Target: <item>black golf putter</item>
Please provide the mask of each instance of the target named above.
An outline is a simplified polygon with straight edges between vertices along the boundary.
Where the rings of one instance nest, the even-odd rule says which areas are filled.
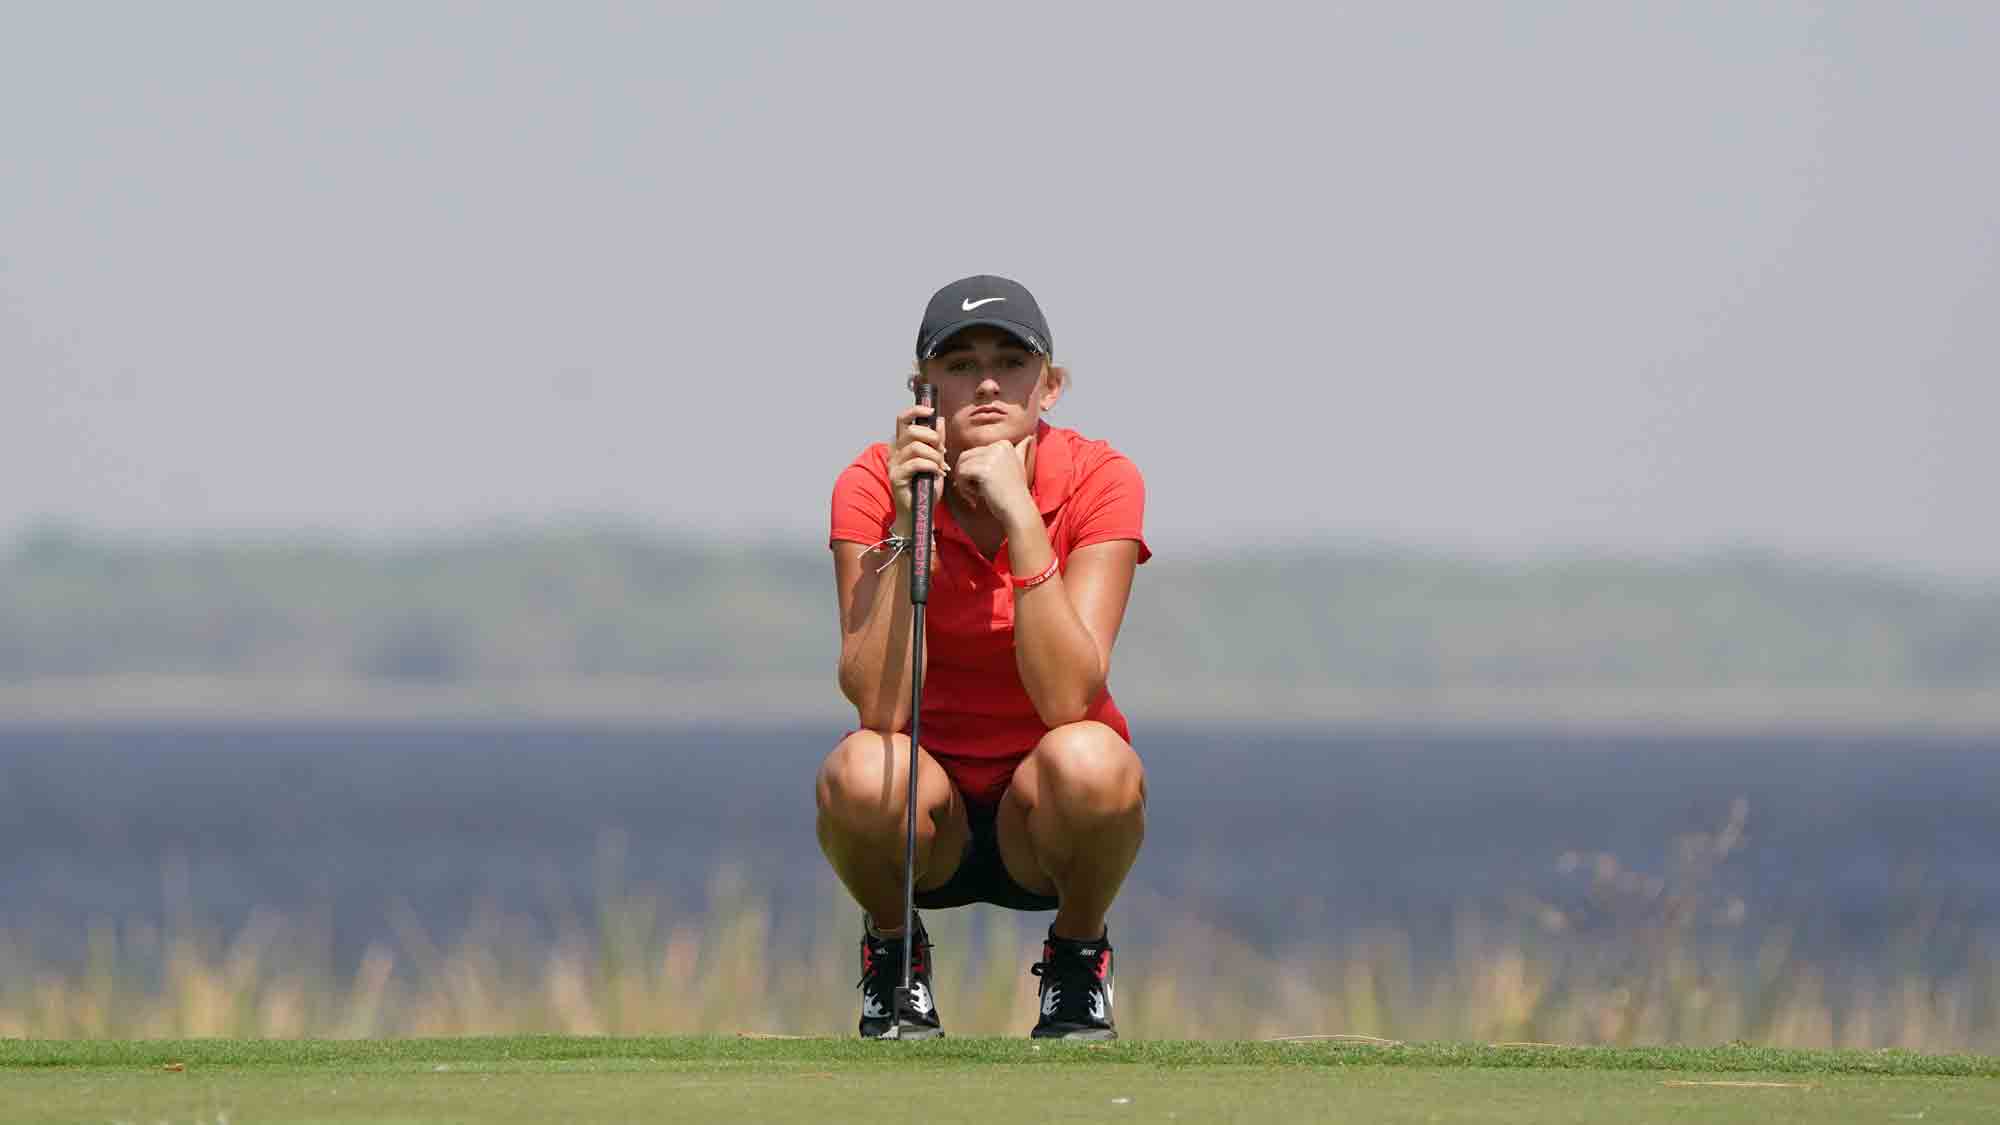
[[[925,613],[930,585],[934,473],[926,472],[912,475],[913,542],[911,546],[910,598],[913,607],[911,673],[912,692],[910,748],[906,793],[905,907],[903,919],[903,957],[901,983],[894,993],[892,1026],[888,1034],[901,1039],[905,1012],[912,1010],[914,926],[914,857],[916,838],[918,753],[920,743]],[[920,381],[915,386],[916,404],[935,408],[936,386]],[[928,424],[942,432],[934,412]]]

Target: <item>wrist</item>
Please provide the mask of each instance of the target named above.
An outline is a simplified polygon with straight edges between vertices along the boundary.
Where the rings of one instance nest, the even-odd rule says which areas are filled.
[[[997,513],[1011,541],[1034,530],[1046,530],[1041,515],[1033,497],[1025,493]]]
[[[1016,574],[1025,577],[1036,573],[1046,565],[1045,559],[1054,557],[1055,552],[1038,511],[1033,519],[1018,524],[1009,522],[1006,526],[1007,549],[1010,565]]]
[[[1056,576],[1059,572],[1059,558],[1051,551],[1047,564],[1039,572],[1028,576],[1015,575],[1010,578],[1012,586],[1017,594],[1038,587]]]

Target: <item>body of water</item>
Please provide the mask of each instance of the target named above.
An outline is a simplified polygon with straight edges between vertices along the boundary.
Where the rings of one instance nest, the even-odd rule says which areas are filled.
[[[1452,920],[1471,911],[1503,919],[1541,901],[1587,930],[1594,908],[1587,875],[1605,852],[1644,876],[1670,873],[1677,837],[1720,828],[1738,800],[1748,805],[1742,845],[1719,866],[1705,902],[1741,901],[1743,933],[1784,925],[1818,953],[1836,958],[1879,950],[1920,919],[1971,934],[2000,929],[2000,749],[1991,741],[1881,736],[1722,738],[1159,727],[1136,732],[1150,773],[1149,838],[1115,925],[1141,925],[1164,909],[1212,919],[1267,945],[1332,942],[1384,924],[1447,943]],[[0,930],[57,959],[94,921],[167,920],[179,909],[226,930],[260,907],[327,918],[343,961],[373,940],[391,940],[390,906],[406,902],[432,934],[446,939],[484,905],[551,925],[566,910],[588,917],[614,852],[620,886],[699,910],[717,871],[731,865],[778,910],[824,910],[831,882],[813,839],[811,777],[840,730],[734,726],[655,731],[452,728],[7,730],[0,733]]]

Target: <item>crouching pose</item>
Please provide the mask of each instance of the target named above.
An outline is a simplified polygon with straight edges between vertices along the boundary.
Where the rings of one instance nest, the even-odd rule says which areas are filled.
[[[841,632],[840,687],[857,710],[857,726],[826,757],[817,777],[817,836],[826,858],[862,909],[860,1034],[877,1038],[897,1022],[890,1006],[901,979],[903,943],[910,942],[914,981],[903,1037],[943,1034],[922,919],[902,932],[911,688],[910,554],[892,543],[913,533],[911,476],[930,471],[938,482],[932,583],[926,615],[914,873],[917,906],[934,910],[982,902],[1016,910],[1055,911],[1038,964],[1041,1015],[1031,1034],[1039,1038],[1115,1039],[1113,961],[1105,919],[1144,837],[1145,775],[1125,720],[1106,687],[1136,566],[1151,555],[1143,541],[1144,483],[1135,465],[1108,445],[1041,420],[1066,389],[1067,371],[1053,363],[1049,329],[1032,295],[1014,281],[982,275],[953,282],[931,297],[918,335],[914,377],[936,386],[936,408],[909,406],[896,416],[892,442],[870,445],[838,477],[832,496],[831,528]]]

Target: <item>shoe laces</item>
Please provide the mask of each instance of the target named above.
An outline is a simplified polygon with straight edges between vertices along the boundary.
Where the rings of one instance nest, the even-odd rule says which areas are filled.
[[[864,988],[873,980],[885,999],[894,988],[900,987],[902,966],[901,949],[905,937],[883,938],[863,934],[863,972],[855,987]],[[911,969],[913,978],[920,978],[928,971],[927,960],[931,944],[927,935],[919,929],[916,943],[911,954]]]
[[[1053,1013],[1046,1018],[1065,1023],[1097,1023],[1088,1001],[1093,991],[1104,989],[1098,966],[1109,953],[1109,946],[1050,942],[1044,944],[1044,959],[1031,966],[1031,973],[1042,980],[1044,990],[1052,988],[1057,992]],[[1095,955],[1085,953],[1085,948],[1095,948]]]

